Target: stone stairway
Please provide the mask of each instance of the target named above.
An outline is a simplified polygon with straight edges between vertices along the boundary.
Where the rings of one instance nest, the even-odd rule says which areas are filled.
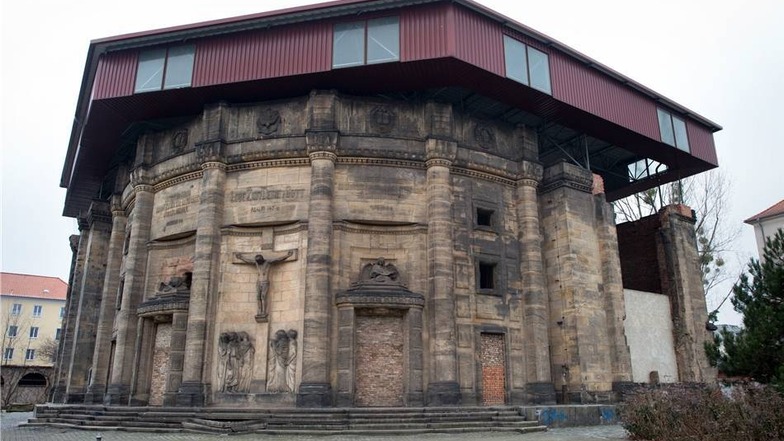
[[[380,435],[432,433],[437,432],[454,433],[496,431],[510,431],[522,433],[542,431],[547,429],[536,421],[528,421],[518,407],[434,407],[400,408],[278,409],[145,407],[130,407],[91,405],[65,405],[47,404],[36,406],[35,416],[25,424],[31,426],[41,425],[88,430],[112,430],[162,432],[201,432],[221,434],[247,433],[319,435],[332,434],[376,434]]]

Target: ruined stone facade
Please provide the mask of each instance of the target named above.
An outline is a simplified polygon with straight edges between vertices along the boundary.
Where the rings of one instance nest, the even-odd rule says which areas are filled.
[[[120,166],[109,201],[95,201],[83,221],[72,274],[82,288],[71,293],[65,338],[75,342],[58,370],[58,388],[53,401],[127,405],[360,406],[476,405],[608,401],[633,379],[630,352],[624,332],[625,311],[621,261],[612,211],[603,194],[593,194],[593,173],[570,163],[559,163],[545,169],[538,163],[538,133],[527,127],[477,119],[448,104],[350,96],[331,91],[314,91],[308,96],[249,105],[212,104],[197,117],[167,129],[144,133],[138,140],[132,160]],[[658,277],[671,282],[662,292],[671,298],[677,328],[696,336],[705,317],[701,286],[690,256],[691,223],[680,214],[670,214],[661,224],[666,260]],[[696,340],[677,357],[681,380],[700,381]],[[80,317],[71,314],[78,303]]]

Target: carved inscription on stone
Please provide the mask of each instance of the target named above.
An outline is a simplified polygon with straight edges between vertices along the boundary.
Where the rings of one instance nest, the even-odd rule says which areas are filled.
[[[247,187],[231,191],[227,195],[227,206],[228,215],[227,222],[238,224],[249,222],[257,222],[268,219],[290,219],[296,216],[298,210],[306,209],[307,195],[307,188],[285,185],[275,185],[277,186]]]
[[[267,384],[267,392],[291,392],[295,391],[296,366],[297,348],[297,338],[298,334],[296,330],[291,329],[287,331],[280,329],[275,333],[270,342]]]
[[[220,361],[218,374],[220,387],[220,392],[239,393],[249,393],[250,387],[255,353],[255,349],[249,336],[246,332],[225,332],[219,335],[218,350]]]
[[[251,187],[231,192],[230,197],[230,201],[236,203],[240,203],[264,201],[295,201],[304,199],[307,191],[303,188],[293,188],[289,186],[283,187]]]

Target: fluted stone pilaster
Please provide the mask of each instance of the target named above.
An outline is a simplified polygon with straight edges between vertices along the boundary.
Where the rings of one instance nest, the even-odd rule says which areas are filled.
[[[68,288],[61,327],[62,331],[58,347],[57,363],[55,368],[54,387],[52,388],[51,401],[55,403],[66,402],[67,376],[73,358],[73,338],[77,324],[76,319],[77,308],[73,305],[78,305],[78,298],[77,281],[81,279],[87,247],[87,235],[84,231],[87,227],[87,222],[80,219],[78,224],[80,229],[80,234],[70,236],[69,241],[72,252],[72,258]]]
[[[226,167],[224,163],[216,161],[217,156],[204,156],[211,161],[202,164],[203,173],[196,234],[193,276],[188,314],[184,365],[182,371],[182,378],[176,404],[180,406],[198,406],[204,404],[206,391],[204,386],[203,369],[205,362],[205,349],[207,333],[207,317],[208,303],[215,294],[218,285],[212,282],[218,279],[218,273],[220,254],[220,231],[224,202],[224,189],[226,178]]]
[[[332,237],[335,152],[338,140],[338,132],[307,132],[306,137],[311,166],[311,174],[308,231],[307,264],[305,289],[302,378],[297,397],[297,407],[323,407],[332,405],[332,395],[329,370],[330,355],[329,322],[332,299],[330,288],[330,272],[332,249]]]
[[[450,168],[457,152],[457,142],[431,138],[426,141],[428,224],[427,253],[429,265],[428,274],[432,327],[431,343],[433,364],[427,391],[427,401],[430,406],[460,404],[461,397],[457,376],[457,364],[454,285],[454,256],[452,206],[452,186]],[[436,112],[433,117],[437,123],[444,124],[440,116],[443,112]]]
[[[75,280],[78,293],[78,302],[71,307],[76,309],[76,322],[80,324],[74,329],[71,352],[72,356],[67,375],[66,401],[70,403],[83,403],[95,346],[96,327],[102,295],[111,226],[111,220],[107,202],[94,201],[91,205],[86,218],[89,228],[85,231],[87,239],[84,264],[81,274],[81,280]]]
[[[549,322],[548,301],[542,253],[542,236],[540,226],[537,187],[541,181],[543,172],[540,165],[523,160],[520,171],[521,179],[517,180],[516,209],[518,224],[518,239],[520,243],[520,271],[523,289],[523,318],[526,365],[526,402],[531,403],[552,403],[556,399],[551,377],[549,341]]]
[[[132,173],[131,180],[134,190],[135,198],[130,223],[130,235],[127,240],[127,253],[125,257],[125,277],[122,289],[123,294],[115,319],[117,332],[115,351],[111,371],[111,379],[104,400],[104,404],[128,404],[135,347],[137,320],[136,310],[144,295],[145,277],[148,257],[147,246],[150,236],[154,199],[153,187],[149,183],[145,168],[137,168]]]
[[[106,273],[104,279],[100,305],[100,310],[96,330],[95,346],[97,350],[93,353],[92,364],[92,376],[85,395],[84,403],[102,403],[108,380],[109,364],[111,353],[107,348],[111,347],[112,330],[115,317],[116,305],[115,300],[120,281],[120,276],[127,219],[124,211],[120,205],[119,197],[115,196],[111,206],[112,226],[108,249],[106,264]]]

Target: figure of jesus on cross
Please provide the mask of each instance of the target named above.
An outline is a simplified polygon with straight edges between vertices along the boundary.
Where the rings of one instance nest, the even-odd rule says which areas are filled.
[[[256,316],[257,320],[266,321],[268,314],[268,293],[270,284],[269,277],[269,273],[271,266],[288,260],[293,256],[295,256],[292,260],[296,260],[295,251],[290,249],[286,254],[272,258],[266,258],[261,254],[257,254],[250,256],[242,253],[235,253],[235,257],[244,263],[255,265],[258,273],[257,283],[256,284],[258,308],[258,312]]]

